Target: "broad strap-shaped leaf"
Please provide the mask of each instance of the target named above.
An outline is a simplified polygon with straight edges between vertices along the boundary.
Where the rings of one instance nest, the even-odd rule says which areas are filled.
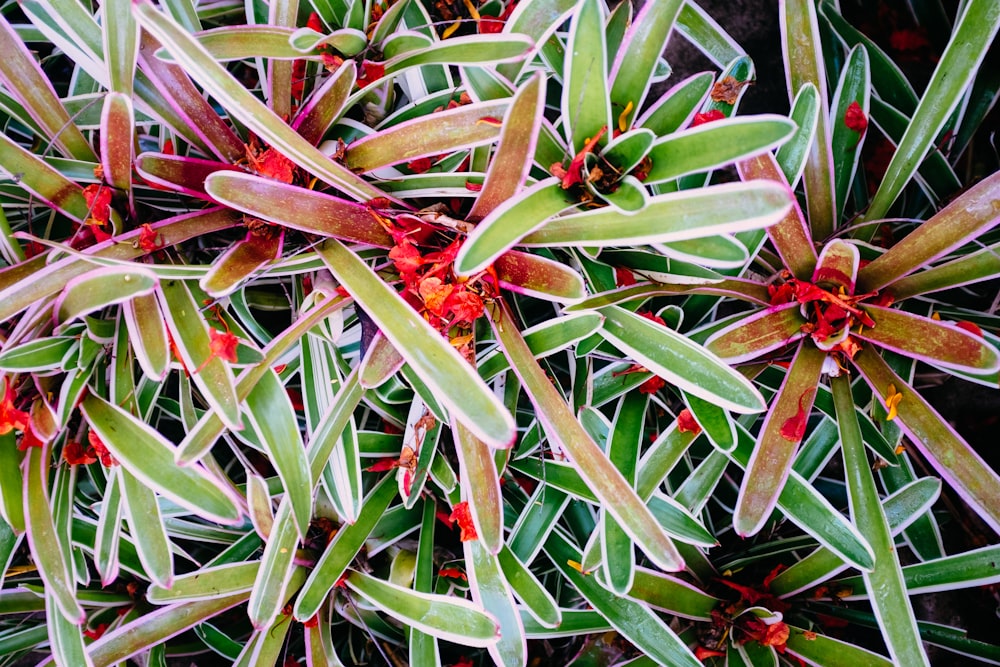
[[[805,280],[811,275],[816,265],[817,258],[808,224],[797,201],[793,201],[792,207],[779,222],[767,228],[767,233],[785,265],[795,277]],[[788,186],[786,179],[777,159],[770,153],[765,153],[737,163],[737,168],[742,180],[764,179]]]
[[[1000,354],[980,336],[962,329],[955,325],[895,309],[864,305],[864,309],[876,323],[875,328],[864,328],[852,335],[903,355],[950,369],[969,372],[988,373],[1000,369]]]
[[[691,653],[687,646],[649,606],[629,598],[616,595],[601,585],[594,576],[585,575],[572,566],[582,558],[579,552],[558,529],[549,534],[544,547],[553,564],[599,614],[613,627],[647,656],[661,664],[676,667],[697,667],[702,664]],[[568,620],[564,611],[564,624]]]
[[[498,122],[504,115],[512,102],[508,99],[503,100],[469,104],[431,114],[407,121],[357,140],[350,145],[345,156],[345,164],[349,169],[361,173],[414,159],[490,143],[500,135],[502,124]]]
[[[513,33],[526,35],[534,43],[540,45],[545,44],[547,37],[556,31],[578,4],[578,0],[530,0],[518,4],[503,28],[503,33]],[[515,81],[526,60],[502,64],[497,68],[499,73],[511,81]]]
[[[70,571],[70,564],[66,561],[64,545],[60,543],[58,529],[52,516],[52,507],[47,490],[47,474],[50,450],[49,446],[30,448],[26,458],[23,492],[24,513],[28,543],[34,563],[40,574],[47,593],[57,605],[59,612],[70,623],[79,624],[85,621],[86,616],[76,597],[75,584]]]
[[[910,390],[907,385],[874,350],[863,350],[856,355],[854,362],[876,395],[884,402],[884,395],[890,384],[902,389],[903,394],[897,406],[899,425],[912,443],[931,464],[955,492],[994,530],[1000,530],[1000,477],[917,392]]]
[[[537,229],[549,218],[577,204],[561,186],[559,179],[552,177],[538,182],[495,207],[477,224],[459,251],[455,261],[456,272],[468,275],[476,272],[478,267],[487,265],[513,246],[524,236]]]
[[[634,488],[636,480],[636,471],[642,439],[645,415],[649,396],[637,391],[625,395],[619,403],[608,435],[607,454],[609,460]],[[629,536],[610,515],[604,515],[602,522],[603,532],[602,551],[605,577],[617,594],[625,594],[633,585],[636,564],[634,544]]]
[[[367,200],[383,194],[338,162],[331,160],[298,134],[260,101],[199,45],[195,39],[181,27],[157,10],[151,2],[141,0],[134,5],[134,11],[141,26],[154,35],[186,71],[226,108],[227,112],[243,123],[259,137],[298,165],[330,185],[342,190],[359,200]]]
[[[627,594],[628,597],[645,603],[656,609],[684,618],[708,622],[712,617],[712,612],[720,603],[719,599],[705,593],[697,587],[682,579],[646,568],[638,567],[635,574],[635,582]]]
[[[70,117],[49,80],[14,28],[5,17],[0,17],[0,51],[5,55],[0,61],[0,80],[4,83],[5,90],[17,99],[34,120],[45,132],[44,138],[55,146],[66,156],[93,163],[96,157],[88,141]],[[4,162],[5,169],[11,168]]]
[[[1000,547],[991,545],[902,567],[903,578],[909,595],[928,593],[991,585],[997,582],[1000,576],[997,572],[996,561]],[[845,599],[862,599],[868,596],[868,589],[861,577],[849,577],[837,580],[837,585],[851,586],[853,593]]]
[[[227,362],[213,352],[207,324],[202,315],[199,307],[185,281],[179,280],[160,281],[157,293],[175,349],[187,371],[192,373],[192,379],[212,408],[229,428],[240,430],[241,426],[239,400],[236,395],[233,371]]]
[[[250,594],[247,614],[255,628],[266,627],[279,612],[284,604],[282,601],[294,591],[290,590],[292,578],[295,569],[294,556],[299,537],[290,498],[286,497],[282,501],[276,513],[273,525],[264,549]]]
[[[766,114],[754,116],[731,118],[701,125],[666,136],[655,143],[648,155],[653,164],[644,182],[650,184],[666,182],[684,175],[717,168],[758,153],[768,153],[791,136],[796,128],[791,121],[781,116]],[[751,176],[758,179],[764,176]]]
[[[479,541],[488,554],[495,555],[503,545],[503,504],[498,473],[493,453],[487,445],[473,435],[461,424],[455,426],[455,450],[458,455],[460,476],[466,491],[465,495]]]
[[[892,667],[897,664],[873,652],[846,641],[791,626],[785,649],[793,656],[801,658],[812,664],[849,664],[855,667]]]
[[[472,600],[495,617],[498,623],[499,639],[486,647],[496,664],[505,667],[520,667],[526,663],[528,651],[522,621],[512,593],[512,589],[501,566],[498,554],[490,554],[479,540],[472,540],[463,543],[465,559],[469,581]]]
[[[752,535],[759,531],[775,507],[790,470],[798,444],[804,436],[826,354],[811,345],[800,345],[776,398],[769,409],[742,482],[733,520],[734,530],[741,536]]]
[[[903,278],[893,282],[889,291],[898,300],[991,279],[1000,276],[1000,244],[994,244],[926,270],[910,274]]]
[[[83,189],[40,158],[23,148],[4,133],[0,135],[0,171],[12,176],[17,175],[17,185],[59,212],[80,223],[84,222],[89,215],[89,207],[83,193]]]
[[[471,221],[480,220],[506,201],[514,197],[523,186],[531,168],[543,116],[546,87],[544,78],[540,74],[533,77],[517,91],[500,132],[498,144],[483,182],[483,188],[465,219]],[[482,266],[477,265],[466,270],[471,273],[481,270]]]
[[[101,134],[100,138],[101,160],[105,180],[114,188],[127,192],[131,189],[135,136],[135,123],[133,107],[130,98],[118,92],[111,92],[105,98],[101,118]],[[132,16],[127,10],[126,15]]]
[[[334,239],[316,249],[335,277],[364,308],[386,337],[404,357],[423,382],[434,392],[436,398],[475,435],[488,444],[504,447],[515,437],[514,422],[509,412],[457,351],[393,290],[351,251]]]
[[[142,370],[152,379],[162,379],[167,370],[170,359],[170,353],[166,327],[155,294],[138,296],[123,304],[122,312],[128,331],[131,348]]]
[[[132,97],[139,47],[139,29],[131,11],[131,3],[125,0],[112,0],[103,6],[102,22],[104,26],[102,33],[105,61],[108,68],[108,77],[112,90],[130,99]]]
[[[684,3],[679,0],[667,0],[643,5],[624,35],[611,66],[608,79],[612,81],[610,99],[613,108],[625,110],[619,120],[619,128],[623,131],[631,127],[635,116],[642,107],[653,80],[653,73]]]
[[[782,348],[802,338],[806,334],[801,330],[806,321],[800,313],[799,303],[793,303],[761,310],[718,331],[708,338],[704,345],[706,349],[730,364],[735,364],[751,360],[769,352]]]
[[[836,288],[843,288],[847,294],[854,293],[860,258],[857,246],[838,239],[829,243],[824,247],[818,260],[816,268],[811,278],[811,282],[820,285]]]
[[[871,598],[872,606],[891,656],[896,664],[915,665],[929,665],[916,625],[916,620],[910,603],[900,567],[899,557],[876,488],[855,413],[855,405],[850,379],[845,373],[831,379],[832,389],[840,431],[850,510],[854,521],[872,547],[875,555],[875,565],[872,571],[861,573],[872,594]]]
[[[535,44],[523,35],[506,33],[498,35],[460,36],[434,42],[431,46],[406,52],[385,61],[385,75],[389,76],[409,68],[436,64],[455,65],[484,63],[490,65],[521,60],[526,57]]]
[[[211,174],[221,171],[228,171],[243,173],[239,167],[213,160],[165,154],[156,152],[144,152],[137,156],[135,166],[137,173],[148,183],[187,195],[215,203],[214,199],[205,192],[205,181]]]
[[[731,451],[736,445],[736,434],[733,420],[726,409],[713,402],[698,397],[687,392],[683,392],[683,399],[699,427],[703,430],[713,445],[724,451]]]
[[[913,175],[921,161],[954,110],[962,100],[1000,26],[1000,6],[990,0],[971,0],[964,7],[949,41],[886,171],[885,175],[865,214],[865,220],[876,220],[884,217]]]
[[[701,72],[679,82],[670,88],[639,117],[635,124],[651,130],[658,136],[665,136],[689,124],[696,112],[704,101],[713,85],[715,76],[709,72]]]
[[[787,87],[789,91],[799,91],[804,84],[812,83],[819,94],[820,107],[815,138],[808,155],[803,175],[803,182],[806,191],[808,218],[814,238],[825,239],[834,229],[837,223],[834,196],[833,162],[830,144],[830,130],[826,113],[829,98],[827,90],[820,35],[814,0],[783,0],[779,9],[779,14]]]
[[[571,303],[582,299],[586,294],[584,283],[577,271],[561,262],[540,255],[513,250],[504,253],[495,260],[493,267],[503,289],[541,299],[563,303]]]
[[[562,118],[571,150],[574,155],[581,151],[589,141],[597,137],[602,131],[610,133],[613,124],[611,117],[611,101],[607,88],[607,48],[604,29],[603,4],[597,0],[580,0],[570,25],[569,39],[566,49],[566,62],[561,102]],[[606,137],[600,144],[608,142]]]
[[[864,292],[882,289],[927,264],[983,234],[1000,222],[1000,172],[984,179],[955,199],[884,253],[859,271],[858,280],[858,289]]]
[[[276,373],[270,368],[254,386],[246,400],[246,417],[260,438],[270,461],[278,473],[285,495],[290,501],[295,523],[300,539],[304,539],[312,516],[312,504],[313,488],[310,471],[301,434],[291,401]]]
[[[318,144],[329,128],[342,113],[355,82],[357,71],[355,62],[347,59],[318,89],[314,90],[297,114],[292,126],[301,136],[312,144]]]
[[[204,518],[228,525],[236,524],[240,518],[240,512],[230,494],[199,465],[180,467],[174,463],[174,448],[165,438],[148,425],[116,406],[91,393],[83,401],[82,408],[88,422],[118,461],[145,484],[179,505]]]
[[[392,240],[388,233],[377,221],[368,207],[332,196],[254,175],[234,172],[211,174],[205,181],[206,191],[216,200],[251,215],[308,233],[340,238],[349,241],[384,247],[392,247]]]
[[[486,647],[496,642],[498,638],[499,628],[494,617],[474,603],[457,597],[417,592],[352,569],[343,581],[351,591],[402,623],[437,637],[468,646]]]
[[[739,413],[760,412],[766,407],[763,398],[746,378],[723,363],[710,352],[673,330],[617,306],[608,306],[597,311],[605,318],[601,334],[620,349],[627,352],[638,363],[687,392]]]
[[[245,280],[251,277],[266,264],[280,258],[284,236],[283,231],[260,234],[249,231],[244,239],[233,244],[214,261],[210,269],[201,279],[200,286],[207,294],[216,298],[220,298],[232,292]]]
[[[25,525],[23,494],[23,476],[21,468],[23,453],[17,449],[14,430],[0,437],[0,515],[14,534],[24,533]]]
[[[159,281],[154,273],[138,266],[117,266],[96,268],[81,276],[68,281],[64,290],[53,305],[54,315],[57,322],[64,323],[103,307],[124,302],[136,297],[151,294]]]
[[[93,663],[85,648],[83,630],[80,624],[70,621],[60,612],[56,598],[51,592],[46,592],[45,599],[46,612],[45,619],[52,660],[58,665],[79,665],[83,667],[91,667]]]
[[[551,383],[525,343],[506,304],[500,304],[499,321],[491,320],[496,336],[536,409],[538,418],[550,439],[559,444],[573,460],[580,475],[602,504],[652,560],[665,569],[679,569],[682,565],[675,546],[659,527],[655,519],[629,483],[611,463],[578,421],[563,398]]]
[[[798,91],[791,105],[790,118],[798,127],[791,137],[779,147],[775,155],[776,160],[791,187],[796,188],[802,175],[812,145],[815,140],[820,104],[818,89],[811,83],[806,83]]]
[[[773,183],[753,182],[744,184],[725,184],[650,197],[648,206],[635,214],[626,216],[609,207],[562,216],[551,220],[541,228],[523,239],[523,244],[531,246],[565,246],[600,247],[641,243],[663,243],[766,227],[780,220],[787,212],[791,204],[788,189]]]
[[[135,544],[139,559],[146,575],[154,584],[168,588],[172,585],[174,575],[173,560],[170,543],[154,490],[125,469],[118,470],[123,512],[128,522],[130,534]]]
[[[839,82],[831,104],[831,145],[833,153],[834,167],[835,193],[838,219],[844,215],[848,195],[857,170],[866,133],[864,130],[859,131],[847,125],[846,116],[852,105],[856,105],[867,120],[869,113],[869,104],[871,89],[871,77],[867,50],[857,45],[850,53],[841,73]]]
[[[550,593],[543,584],[509,547],[505,545],[497,556],[503,575],[517,597],[539,624],[554,628],[560,625],[562,613],[558,605]]]

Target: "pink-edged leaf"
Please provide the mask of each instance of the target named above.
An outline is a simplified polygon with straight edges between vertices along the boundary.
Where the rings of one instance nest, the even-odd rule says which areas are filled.
[[[406,361],[379,330],[374,336],[365,353],[360,366],[360,374],[359,381],[362,387],[367,389],[379,386],[397,372]]]
[[[540,75],[536,75],[517,91],[506,119],[501,129],[500,138],[483,183],[483,188],[465,219],[472,221],[479,221],[504,202],[512,198],[523,186],[532,165],[532,157],[535,153],[544,107],[545,89],[544,80]]]
[[[89,424],[118,462],[150,488],[195,514],[211,521],[232,525],[240,521],[241,513],[231,490],[199,465],[178,466],[174,461],[174,446],[150,426],[122,409],[90,393],[82,402],[82,409]]]
[[[245,157],[245,146],[226,121],[212,106],[193,83],[183,68],[176,64],[161,60],[154,55],[160,47],[159,41],[146,31],[141,31],[139,66],[148,77],[155,88],[179,116],[187,121],[183,126],[170,129],[219,158],[222,162],[231,164]]]
[[[875,328],[863,328],[852,335],[898,353],[947,368],[980,373],[988,373],[1000,369],[1000,354],[980,336],[948,323],[894,309],[865,305],[864,309],[876,323]]]
[[[709,284],[668,284],[646,283],[622,287],[593,295],[582,301],[573,304],[564,309],[568,312],[593,309],[648,297],[684,294],[706,294],[740,299],[762,306],[768,306],[770,302],[766,286],[755,281],[733,278]]]
[[[355,83],[357,72],[356,63],[352,60],[348,60],[317,89],[313,92],[296,116],[292,126],[304,139],[314,145],[318,144],[330,127],[341,114]]]
[[[68,281],[65,288],[56,301],[53,308],[54,318],[57,323],[65,323],[82,315],[103,307],[124,302],[134,297],[151,293],[158,283],[158,279],[153,272],[138,266],[110,266],[96,268],[81,276],[76,277]]]
[[[218,298],[230,293],[238,287],[241,282],[254,274],[258,269],[280,257],[284,236],[284,230],[274,230],[274,233],[258,235],[250,231],[243,240],[235,243],[213,262],[212,266],[200,282],[201,288],[211,296]]]
[[[101,164],[103,168],[105,180],[113,187],[128,192],[131,186],[132,174],[132,159],[134,152],[134,115],[130,98],[120,93],[110,91],[105,98],[101,118],[100,146],[101,150]]]
[[[460,476],[477,536],[484,548],[492,555],[498,553],[503,545],[503,505],[498,473],[492,450],[460,424],[456,424],[455,433],[456,452],[459,458]]]
[[[1000,220],[1000,171],[984,179],[958,197],[879,257],[860,270],[858,276],[858,289],[867,292],[881,289],[994,227]]]
[[[896,407],[898,415],[897,421],[909,440],[958,494],[994,531],[1000,532],[1000,477],[918,393],[908,388],[908,383],[895,374],[885,361],[873,350],[862,350],[855,358],[854,363],[877,396],[882,398],[890,385],[901,388],[903,395]]]
[[[206,178],[215,172],[226,171],[243,173],[241,169],[233,165],[211,160],[179,156],[153,152],[144,152],[138,156],[135,163],[136,171],[147,182],[190,196],[214,202],[212,198],[206,193],[204,187]]]
[[[854,293],[856,279],[860,258],[857,247],[841,240],[833,240],[825,246],[820,256],[814,273],[811,282],[817,285],[830,286],[836,288],[843,287],[847,294]]]
[[[382,247],[392,247],[393,240],[367,206],[310,190],[249,174],[224,172],[210,175],[205,184],[206,192],[215,199],[250,215],[309,233]]]
[[[357,172],[367,172],[385,166],[411,161],[416,158],[491,143],[499,136],[502,127],[486,119],[502,118],[512,102],[508,98],[503,100],[463,105],[404,122],[382,131],[362,138],[352,143],[348,149],[345,158],[346,167]]]
[[[498,257],[494,264],[497,275],[503,288],[517,293],[530,295],[538,298],[565,303],[577,301],[586,295],[585,287],[578,273],[566,265],[541,256],[519,251],[509,251]]]
[[[804,280],[809,278],[816,265],[817,259],[808,224],[796,200],[784,218],[767,229],[768,236],[775,246],[785,265],[795,277]],[[768,152],[737,163],[737,168],[741,179],[745,181],[760,179],[770,180],[788,186],[787,181],[773,154]]]
[[[129,334],[129,341],[137,362],[142,369],[150,378],[158,380],[163,378],[168,368],[170,357],[170,353],[165,323],[154,294],[143,296],[137,296],[123,305],[123,315]]]
[[[82,222],[88,217],[90,208],[81,187],[35,155],[21,147],[4,133],[0,135],[0,173],[5,173],[16,177],[17,185],[52,208],[78,222]]]
[[[512,368],[520,379],[535,408],[539,421],[548,436],[568,453],[580,475],[604,507],[652,561],[665,570],[677,570],[683,568],[683,560],[676,548],[634,489],[607,457],[583,427],[559,392],[551,383],[522,337],[507,304],[501,303],[497,319],[491,319],[494,331]]]
[[[0,15],[0,52],[3,56],[0,60],[0,79],[6,91],[16,99],[45,133],[45,139],[50,141],[61,153],[79,160],[90,162],[96,161],[96,156],[88,141],[70,117],[60,100],[49,79],[8,20]]]
[[[812,408],[826,353],[806,342],[801,344],[762,426],[754,451],[749,460],[738,498],[733,523],[736,533],[744,537],[758,532],[775,507],[789,473],[799,442],[804,437],[807,421]]]
[[[926,270],[911,274],[892,283],[888,290],[897,301],[911,297],[1000,277],[1000,243],[989,246]]]
[[[713,334],[705,343],[706,348],[730,364],[734,364],[752,360],[764,354],[781,348],[805,336],[802,327],[807,322],[801,315],[798,303],[793,302],[788,304],[759,311]]]

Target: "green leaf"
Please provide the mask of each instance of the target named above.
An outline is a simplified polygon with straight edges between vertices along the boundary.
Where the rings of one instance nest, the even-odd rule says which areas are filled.
[[[806,322],[800,312],[798,302],[786,305],[760,310],[717,331],[706,340],[705,348],[722,359],[732,364],[748,361],[768,352],[782,348],[803,337],[802,327]]]
[[[58,211],[82,224],[89,216],[89,207],[81,187],[64,176],[57,170],[38,157],[24,149],[5,134],[0,134],[0,161],[3,173],[16,177],[17,185]]]
[[[551,220],[541,229],[524,238],[522,244],[532,246],[563,246],[600,247],[641,243],[658,243],[683,240],[765,227],[778,221],[787,211],[791,203],[787,189],[771,183],[755,182],[744,184],[726,184],[650,197],[649,205],[637,213],[627,216],[610,207],[567,215]]]
[[[597,0],[580,0],[570,26],[569,39],[566,49],[566,62],[561,102],[562,120],[566,124],[571,152],[575,154],[582,150],[587,142],[603,131],[610,132],[613,125],[611,118],[611,102],[607,88],[607,49],[604,30],[603,4]],[[607,137],[601,143],[607,143]]]
[[[632,392],[624,396],[618,405],[608,438],[607,451],[608,459],[622,474],[630,485],[635,486],[637,462],[642,441],[645,414],[648,404],[648,396],[639,392]],[[602,551],[605,577],[617,594],[624,594],[632,587],[636,565],[634,544],[629,536],[610,515],[604,515],[603,520]]]
[[[636,362],[691,394],[739,413],[761,412],[765,406],[763,399],[751,383],[740,374],[724,364],[707,350],[674,331],[617,306],[608,306],[597,311],[605,318],[602,328],[602,335],[618,348],[628,353]]]
[[[503,506],[500,483],[493,453],[487,445],[473,435],[461,424],[457,424],[455,430],[455,445],[458,456],[460,474],[478,538],[488,554],[495,555],[503,545]]]
[[[851,103],[857,103],[867,119],[869,112],[869,99],[871,90],[870,71],[867,53],[862,47],[855,47],[850,53],[841,73],[839,82],[831,106],[831,121],[833,125],[831,142],[834,164],[835,191],[838,220],[843,217],[850,188],[855,176],[861,155],[865,132],[859,133],[846,125],[845,115]]]
[[[693,620],[708,621],[712,619],[712,612],[720,603],[719,599],[705,593],[695,586],[681,579],[646,568],[638,567],[635,573],[635,581],[628,593],[628,597],[645,603],[656,609],[674,615]]]
[[[207,519],[230,525],[237,523],[241,515],[232,497],[199,465],[180,467],[174,463],[174,447],[150,426],[116,406],[90,393],[81,405],[88,422],[118,461],[145,484],[179,505]]]
[[[872,592],[871,601],[890,654],[895,664],[930,665],[921,642],[900,567],[899,559],[875,484],[855,414],[855,404],[848,376],[844,374],[831,379],[832,388],[840,432],[850,509],[852,517],[873,549],[875,556],[874,569],[861,573],[867,585]]]
[[[118,477],[121,491],[122,507],[129,526],[129,531],[146,575],[153,584],[168,588],[172,585],[174,575],[171,548],[161,512],[153,489],[143,483],[126,469],[122,468]]]
[[[76,337],[68,336],[57,336],[54,337],[35,338],[19,345],[7,348],[0,356],[0,369],[15,372],[33,372],[50,370],[62,367],[68,355],[78,347],[79,342]]]
[[[338,242],[330,240],[317,250],[339,282],[353,295],[406,360],[439,401],[477,437],[490,445],[503,447],[513,440],[515,431],[511,415],[458,352],[393,290],[352,252]]]
[[[50,591],[45,595],[46,603],[46,623],[49,641],[52,652],[52,657],[57,665],[79,665],[83,667],[89,667],[94,664],[85,648],[82,630],[80,623],[70,621],[60,612],[58,599]]]
[[[159,281],[154,273],[138,267],[117,266],[97,268],[68,282],[65,289],[53,305],[58,322],[65,323],[90,312],[109,305],[122,303],[134,297],[151,294]]]
[[[300,539],[304,539],[312,516],[313,486],[304,446],[291,401],[276,373],[268,368],[246,398],[246,416],[254,430],[259,434],[270,461],[278,473],[285,495],[290,501],[295,523]]]
[[[895,663],[877,654],[848,642],[828,636],[806,631],[796,627],[790,626],[790,635],[787,641],[787,649],[792,655],[801,657],[814,664],[828,665],[833,664],[848,664],[854,667],[892,667]]]
[[[497,618],[500,639],[486,647],[497,665],[508,667],[520,667],[526,663],[528,651],[522,621],[512,594],[511,587],[505,576],[505,571],[501,568],[498,555],[489,553],[480,540],[472,540],[463,543],[472,600]]]
[[[815,139],[820,103],[818,89],[811,83],[806,83],[799,90],[792,102],[790,117],[797,127],[791,138],[781,145],[776,153],[775,157],[787,181],[793,188],[797,186],[802,175],[810,149]]]

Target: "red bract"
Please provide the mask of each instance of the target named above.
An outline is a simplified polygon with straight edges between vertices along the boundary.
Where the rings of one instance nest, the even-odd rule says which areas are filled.
[[[15,396],[13,389],[5,377],[4,382],[4,395],[2,401],[0,401],[0,435],[4,435],[16,429],[24,432],[29,422],[29,413],[15,408],[13,403]]]
[[[138,242],[139,248],[148,252],[153,252],[162,248],[162,244],[157,241],[159,235],[157,231],[153,230],[149,223],[141,225],[139,238]]]
[[[863,135],[867,128],[868,124],[868,120],[860,105],[855,101],[850,104],[845,112],[844,121],[845,125],[850,129]]]
[[[79,442],[73,441],[68,441],[63,449],[63,457],[69,465],[88,465],[98,460],[95,450],[89,447],[85,449]]]
[[[96,628],[92,629],[84,629],[82,633],[85,637],[95,640],[100,639],[106,631],[109,625],[105,623],[100,623]]]
[[[307,23],[307,27],[315,31],[320,33],[324,32],[324,28],[320,17],[317,12],[311,12],[308,18]]]
[[[694,433],[696,435],[700,433],[702,429],[689,409],[685,408],[680,413],[677,418],[678,427],[678,431],[683,433],[686,432]]]
[[[460,537],[460,541],[469,541],[478,539],[478,537],[467,501],[462,501],[454,506],[449,519],[456,522],[461,530]]]
[[[808,412],[805,406],[809,399],[816,390],[815,388],[809,388],[800,395],[798,411],[794,416],[786,420],[780,429],[780,436],[791,442],[798,442],[804,437],[808,419]]]
[[[220,331],[214,328],[210,328],[210,357],[219,357],[231,363],[235,363],[237,359],[236,349],[239,341],[235,335],[228,331]]]
[[[362,64],[356,83],[359,88],[367,86],[384,76],[385,70],[384,63],[376,62],[365,60]]]
[[[648,394],[654,394],[664,387],[666,383],[663,379],[658,376],[654,375],[642,383],[638,388],[641,393]]]
[[[399,466],[398,460],[391,458],[385,458],[378,461],[365,469],[368,472],[385,472],[394,469]]]
[[[109,221],[111,210],[110,206],[112,197],[112,193],[110,188],[106,186],[98,184],[91,184],[84,188],[83,195],[87,203],[89,210],[89,216],[86,223],[90,225],[104,225]]]
[[[256,170],[262,176],[286,183],[292,183],[294,180],[295,164],[288,158],[273,148],[269,148],[257,158]]]
[[[615,282],[618,287],[624,287],[634,285],[637,283],[635,276],[632,271],[621,267],[615,267]]]
[[[421,157],[407,163],[407,168],[412,172],[416,174],[427,172],[432,166],[432,160],[428,157]]]
[[[454,323],[466,323],[470,324],[483,315],[484,311],[484,304],[482,298],[478,295],[469,291],[460,285],[448,298],[446,306],[454,316]]]
[[[586,155],[593,152],[599,141],[607,131],[607,126],[604,126],[594,137],[587,139],[584,145],[571,161],[568,169],[563,169],[561,163],[554,163],[550,168],[550,172],[554,175],[562,179],[561,188],[566,189],[583,182],[582,171],[584,167]]]
[[[695,127],[705,123],[712,122],[724,119],[726,117],[724,113],[716,108],[703,113],[696,113],[689,127]]]
[[[467,576],[464,572],[457,568],[451,567],[447,567],[439,569],[438,575],[442,577],[452,578],[467,581]]]
[[[88,443],[96,455],[104,466],[109,467],[118,464],[117,460],[112,455],[95,431],[91,430],[88,433]]]

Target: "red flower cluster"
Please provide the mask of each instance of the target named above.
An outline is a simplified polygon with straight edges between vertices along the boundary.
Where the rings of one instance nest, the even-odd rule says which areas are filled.
[[[478,539],[478,537],[467,501],[462,501],[454,506],[451,514],[449,520],[457,523],[460,529],[460,540],[464,542]]]
[[[719,578],[715,581],[739,593],[739,600],[732,602],[724,602],[712,612],[712,623],[720,636],[728,635],[741,645],[753,640],[764,646],[772,646],[780,653],[784,654],[790,630],[787,624],[773,617],[766,621],[750,613],[743,613],[748,607],[763,607],[779,614],[786,612],[790,607],[788,603],[780,599],[768,591],[770,584],[784,567],[780,565],[767,575],[759,586],[747,586],[739,584],[727,578]],[[721,656],[720,645],[714,646],[702,646],[695,656],[699,659]]]
[[[99,461],[107,467],[119,464],[97,434],[92,429],[88,434],[88,445],[85,449],[81,443],[74,441],[67,442],[63,449],[63,457],[69,465],[87,465]]]
[[[658,376],[654,375],[641,384],[638,388],[641,393],[650,394],[654,394],[664,387],[667,382]],[[639,364],[634,364],[625,370],[613,373],[613,377],[639,372],[650,372],[645,367]],[[665,322],[661,317],[646,311],[636,313],[662,326],[666,326]]]
[[[713,109],[703,113],[696,113],[689,127],[695,127],[705,123],[712,122],[724,119],[726,116],[721,110]]]
[[[301,171],[297,167],[294,162],[273,147],[264,148],[257,136],[251,135],[249,143],[245,146],[246,154],[245,161],[252,171],[261,176],[290,184],[300,178]]]
[[[0,400],[0,435],[4,435],[16,429],[24,432],[28,426],[29,420],[29,415],[26,411],[19,410],[14,407],[15,392],[8,382],[4,377],[4,395],[2,400]]]

